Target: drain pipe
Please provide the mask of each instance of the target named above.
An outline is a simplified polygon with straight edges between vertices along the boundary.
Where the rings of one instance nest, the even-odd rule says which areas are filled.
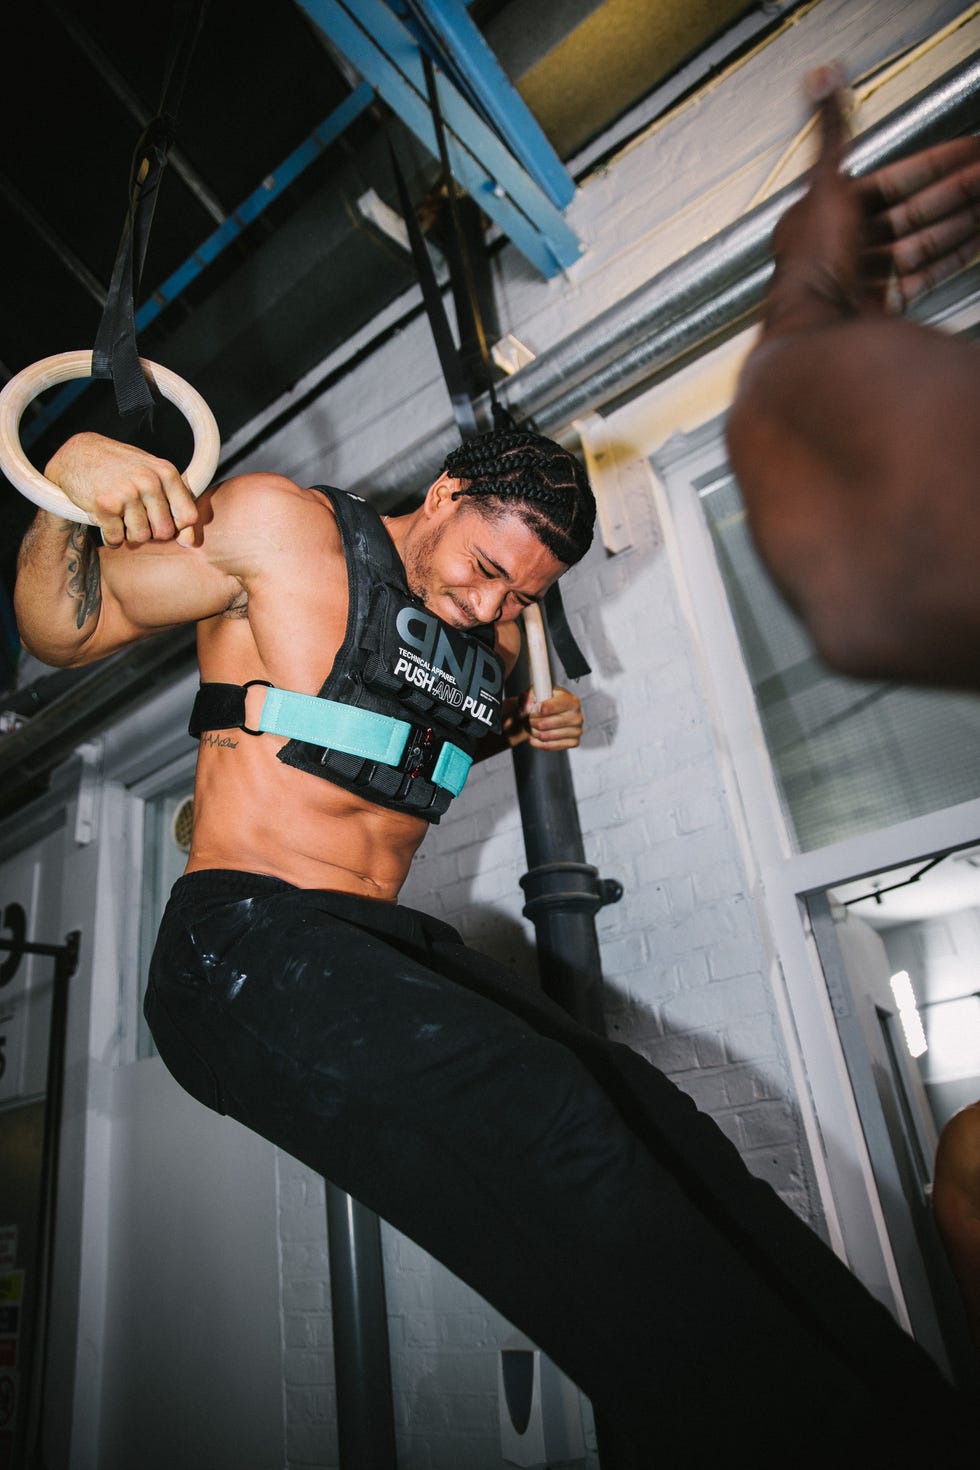
[[[396,1470],[396,1446],[386,1303],[379,1216],[327,1181],[326,1194],[339,1453],[341,1470]]]
[[[520,880],[526,899],[523,914],[534,923],[541,986],[546,995],[587,1028],[600,1035],[606,1034],[603,1000],[603,981],[595,917],[601,907],[620,900],[624,889],[616,879],[603,879],[585,859],[569,753],[534,750],[526,741],[512,750],[528,870]],[[546,630],[541,609],[534,604],[524,612],[525,644],[507,687],[516,694],[532,686],[539,701],[551,696],[552,688]],[[601,1470],[631,1470],[635,1460],[614,1429],[596,1416],[596,1436]]]
[[[601,907],[620,900],[624,889],[617,880],[601,879],[596,868],[586,862],[568,751],[538,752],[526,741],[513,749],[513,757],[528,869],[520,881],[526,897],[523,913],[535,926],[542,989],[584,1026],[605,1035],[601,965],[594,917]],[[550,697],[553,686],[542,610],[534,604],[524,612],[526,647],[510,679],[515,693],[533,686],[538,702]]]
[[[705,351],[725,334],[747,325],[763,299],[772,269],[769,241],[777,220],[804,190],[802,180],[789,184],[534,360],[500,386],[497,396],[519,420],[532,419],[540,432],[561,438],[575,419],[611,406],[696,352]],[[859,177],[917,148],[969,131],[980,123],[980,54],[974,54],[859,137],[848,154],[848,170]],[[458,437],[449,421],[372,472],[359,490],[387,509],[433,478]],[[477,409],[488,422],[489,408],[481,399]]]

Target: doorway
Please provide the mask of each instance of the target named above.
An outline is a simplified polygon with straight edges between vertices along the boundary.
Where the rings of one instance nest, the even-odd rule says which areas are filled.
[[[940,1131],[954,1112],[980,1097],[980,847],[955,849],[804,896],[855,1096],[912,1329],[917,1339],[951,1378],[974,1389],[980,1381],[980,1365],[969,1337],[959,1293],[930,1209],[934,1160]]]

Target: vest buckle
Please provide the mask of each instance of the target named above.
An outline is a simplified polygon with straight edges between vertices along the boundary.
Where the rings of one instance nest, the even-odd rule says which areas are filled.
[[[263,730],[249,728],[246,723],[245,702],[247,692],[251,687],[260,685],[270,689],[275,687],[270,681],[263,679],[253,679],[246,682],[241,686],[242,700],[242,722],[237,728],[252,736],[258,736],[262,734]]]
[[[431,780],[443,742],[433,728],[419,724],[410,726],[402,756],[398,768],[406,773],[410,780],[420,776]]]

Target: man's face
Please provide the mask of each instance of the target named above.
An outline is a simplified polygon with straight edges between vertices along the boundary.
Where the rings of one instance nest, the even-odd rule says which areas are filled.
[[[539,599],[567,568],[543,544],[517,513],[507,510],[488,516],[466,497],[444,504],[438,515],[422,524],[403,552],[409,589],[444,621],[461,628],[516,619],[529,603]]]

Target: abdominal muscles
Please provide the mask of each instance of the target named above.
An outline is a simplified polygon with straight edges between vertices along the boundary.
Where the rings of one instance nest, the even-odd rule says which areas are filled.
[[[425,821],[380,807],[345,790],[326,779],[284,765],[275,755],[285,742],[271,735],[253,736],[234,730],[203,736],[195,788],[194,833],[187,871],[224,868],[266,874],[306,888],[323,888],[394,902],[427,827]]]

